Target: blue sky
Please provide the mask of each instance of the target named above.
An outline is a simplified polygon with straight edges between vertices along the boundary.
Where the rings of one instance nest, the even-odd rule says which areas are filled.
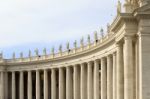
[[[20,52],[24,52],[26,57],[29,48],[34,54],[34,48],[38,48],[41,53],[43,48],[46,48],[50,52],[51,47],[55,46],[55,49],[58,49],[58,45],[63,44],[65,48],[65,44],[69,41],[71,45],[76,39],[79,42],[82,35],[85,39],[87,38],[87,34],[93,35],[93,32],[96,31],[99,33],[101,27],[106,28],[107,23],[111,23],[114,18],[116,15],[116,8],[117,0],[0,0],[0,51],[3,51],[5,59],[6,58],[11,58],[12,52],[16,52],[17,56],[18,56]]]

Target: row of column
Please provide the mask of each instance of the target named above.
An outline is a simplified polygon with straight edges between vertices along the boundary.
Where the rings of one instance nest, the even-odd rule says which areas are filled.
[[[125,36],[123,40],[117,43],[117,51],[113,55],[111,60],[111,55],[109,55],[106,57],[101,58],[101,99],[136,99],[135,92],[135,63],[134,65],[135,56],[134,51],[135,53],[134,41],[132,36]]]
[[[128,36],[124,39],[123,43],[118,43],[117,45],[117,49],[116,53],[114,53],[105,57],[102,57],[101,59],[89,62],[88,61],[86,66],[85,63],[83,63],[78,65],[65,67],[66,68],[61,68],[57,69],[58,71],[57,73],[55,69],[51,69],[51,99],[63,99],[116,99],[134,99],[134,68],[134,58],[133,54],[134,50],[132,37]],[[44,86],[43,90],[44,95],[44,99],[48,99],[49,93],[48,86],[48,70],[44,70]],[[40,94],[42,90],[40,88],[40,71],[36,69],[36,99],[41,99]],[[24,99],[24,80],[23,71],[20,71],[19,85],[20,87],[19,93],[19,97],[20,99]],[[28,99],[32,99],[32,71],[28,71],[28,82],[27,87]],[[1,72],[1,77],[0,75],[1,83],[1,99],[6,99],[4,98],[6,95],[7,91],[4,87],[3,85],[7,84],[5,80],[4,79],[4,72]],[[12,72],[12,99],[16,99],[16,79],[15,72]],[[58,77],[58,88],[59,90],[57,92],[57,87],[56,85],[57,81],[57,77]],[[59,76],[57,76],[58,72]]]
[[[134,41],[133,37],[129,35],[128,35],[126,36],[125,36],[123,41],[118,43],[117,46],[117,61],[116,74],[117,72],[116,76],[117,80],[116,85],[117,86],[116,93],[116,98],[114,99],[136,99],[135,92],[135,63],[134,65],[135,56],[134,51],[135,53]]]
[[[101,99],[112,99],[112,97],[116,97],[117,96],[113,96],[116,92],[115,88],[116,84],[116,67],[116,53],[113,54],[106,57],[104,57],[99,60],[92,61],[78,65],[65,67],[66,68],[53,69],[49,70],[45,69],[43,72],[43,90],[41,90],[40,70],[36,70],[36,87],[35,91],[36,95],[36,99],[41,99],[41,91],[43,91],[44,95],[44,99],[49,99],[49,95],[51,94],[51,99]],[[28,70],[30,71],[27,71],[27,97],[28,99],[32,99],[33,98],[32,93],[33,88],[32,85],[33,78],[32,77],[32,71]],[[10,74],[12,74],[11,79],[11,91],[12,99],[16,99],[16,91],[18,86],[16,80],[16,72],[14,71]],[[24,75],[24,71],[20,71],[19,74],[19,99],[24,99]],[[48,71],[52,72],[51,73],[51,85],[49,85],[48,76]],[[8,98],[4,98],[3,91],[1,94],[2,99],[6,99]],[[1,71],[1,79],[5,79],[3,77],[3,73]],[[49,93],[49,87],[47,86],[51,86],[51,93]],[[57,76],[58,78],[58,89],[57,86]],[[59,89],[58,91],[56,90]]]
[[[96,61],[92,62],[84,63],[80,65],[75,65],[74,67],[70,66],[63,68],[47,70],[47,69],[43,71],[43,93],[44,99],[49,99],[49,96],[50,94],[48,89],[51,85],[51,99],[58,99],[59,96],[59,99],[99,99],[100,95],[100,83],[99,85],[100,79],[100,65],[99,61]],[[33,80],[32,75],[32,71],[27,71],[27,97],[28,99],[32,99],[33,98],[32,94],[32,90],[34,90],[32,86],[32,82]],[[25,98],[24,95],[24,71],[20,71],[19,74],[19,99],[23,99]],[[41,85],[40,76],[40,71],[38,70],[36,70],[36,90],[35,88],[36,95],[36,99],[41,99],[41,90],[42,92],[40,85]],[[11,91],[12,99],[16,99],[17,96],[16,95],[17,90],[16,87],[16,72],[14,71],[10,74],[12,74],[11,78],[11,88],[12,86]],[[51,73],[51,84],[50,86],[49,83],[48,76],[48,71],[52,72]],[[58,87],[59,90],[57,91],[57,86]],[[57,77],[58,77],[58,82],[57,83]],[[57,85],[57,84],[58,83],[58,86]],[[3,97],[2,99],[4,99]],[[58,75],[57,74],[58,72]]]
[[[114,53],[105,57],[101,58],[101,99],[116,99],[116,95],[115,97],[116,93],[115,94],[116,90],[116,53]]]

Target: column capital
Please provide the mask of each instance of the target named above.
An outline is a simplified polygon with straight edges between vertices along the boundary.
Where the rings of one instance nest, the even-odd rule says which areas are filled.
[[[57,69],[62,70],[65,68],[61,67]]]
[[[106,57],[101,57],[102,62],[103,61],[106,60]]]
[[[110,55],[107,55],[107,58],[112,58],[112,54],[108,54]]]
[[[85,63],[81,63],[81,66],[85,66]]]
[[[131,40],[135,37],[132,35],[125,35],[124,38],[124,40],[128,40],[129,39]]]
[[[92,65],[92,61],[86,62],[88,63],[88,65]]]
[[[48,69],[44,69],[43,71],[48,71]]]
[[[57,69],[53,68],[52,67],[51,71],[55,71]]]
[[[116,42],[116,46],[118,47],[122,46],[123,42],[119,41],[120,42]]]
[[[111,55],[116,56],[116,52],[112,52],[114,53]]]
[[[95,60],[93,61],[95,62],[99,62],[101,60],[97,59]]]
[[[32,72],[32,70],[28,70],[27,72]],[[36,71],[37,71],[37,70],[36,69]]]
[[[79,65],[80,64],[76,64],[74,65],[75,67]]]

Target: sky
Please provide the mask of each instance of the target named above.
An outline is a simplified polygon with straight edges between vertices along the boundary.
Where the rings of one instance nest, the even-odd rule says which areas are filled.
[[[117,0],[0,0],[0,49],[3,53],[5,58],[11,58],[13,52],[17,53],[16,54],[16,57],[19,57],[19,53],[24,51],[24,56],[27,56],[28,51],[31,50],[34,56],[34,50],[38,47],[39,51],[41,55],[42,53],[43,48],[46,48],[49,54],[51,47],[55,47],[56,51],[61,43],[65,48],[66,42],[70,42],[71,46],[76,39],[79,43],[81,37],[85,37],[85,43],[88,34],[92,36],[94,31],[95,31],[99,32],[101,28],[106,28],[108,23],[111,24],[116,15],[116,10]]]

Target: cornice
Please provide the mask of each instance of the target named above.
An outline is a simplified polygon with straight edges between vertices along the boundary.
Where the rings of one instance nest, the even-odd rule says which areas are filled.
[[[72,51],[71,49],[72,53],[67,54],[63,56],[64,55],[60,56],[58,54],[57,58],[56,56],[54,57],[50,57],[50,56],[47,58],[42,58],[46,56],[41,56],[41,57],[37,59],[37,57],[33,57],[36,59],[33,60],[28,59],[30,58],[26,58],[22,60],[23,59],[15,59],[17,60],[10,59],[8,60],[4,59],[2,63],[1,61],[1,66],[2,64],[7,66],[14,65],[21,65],[32,64],[30,65],[35,64],[49,63],[53,62],[62,61],[68,60],[75,59],[78,57],[82,57],[84,55],[88,55],[89,53],[93,53],[96,49],[98,52],[100,48],[101,49],[105,46],[109,46],[109,43],[111,43],[115,41],[115,34],[113,33],[111,33],[105,37],[101,40],[100,38],[97,43],[98,44],[92,43],[90,46],[90,48],[88,45],[83,48],[85,49],[76,52],[76,53],[72,52],[75,50],[73,49]]]

